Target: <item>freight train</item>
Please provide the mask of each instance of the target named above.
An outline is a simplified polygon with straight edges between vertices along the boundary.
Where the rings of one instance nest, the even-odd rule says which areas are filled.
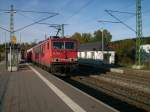
[[[27,61],[30,61],[48,69],[50,72],[54,73],[67,74],[69,72],[70,72],[78,66],[77,54],[78,42],[76,40],[69,38],[51,37],[41,42],[35,46],[27,50],[26,57]]]

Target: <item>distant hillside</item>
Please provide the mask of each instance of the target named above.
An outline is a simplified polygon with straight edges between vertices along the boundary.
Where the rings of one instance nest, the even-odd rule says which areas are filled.
[[[130,41],[135,42],[136,40],[136,38],[130,38],[132,39],[127,39],[114,41],[110,42],[115,44],[116,43],[123,43],[127,41]],[[142,44],[150,44],[150,37],[143,37],[142,40]]]
[[[109,47],[115,51],[116,51],[116,63],[120,64],[127,65],[135,63],[135,54],[136,42],[136,38],[132,38],[134,39],[129,39],[119,40],[111,42],[110,41]],[[150,37],[145,37],[140,40],[142,40],[142,44],[150,44]]]

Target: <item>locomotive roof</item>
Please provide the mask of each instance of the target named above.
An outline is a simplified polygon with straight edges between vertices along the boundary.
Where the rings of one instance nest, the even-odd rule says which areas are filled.
[[[48,38],[51,40],[62,40],[62,41],[66,40],[77,41],[75,39],[69,38]]]
[[[50,37],[46,39],[42,41],[41,41],[36,45],[32,48],[39,46],[44,43],[50,40],[55,41],[77,41],[75,39],[69,38],[64,38],[66,37],[62,38],[56,38]]]

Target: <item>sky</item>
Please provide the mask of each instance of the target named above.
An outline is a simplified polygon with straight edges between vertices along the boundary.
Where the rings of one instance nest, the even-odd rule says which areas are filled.
[[[10,9],[10,5],[13,5],[16,12],[14,15],[14,28],[15,30],[23,27],[34,22],[46,17],[51,16],[48,14],[20,12],[16,10],[41,11],[60,13],[56,16],[47,20],[43,21],[43,23],[56,24],[67,24],[65,27],[65,36],[69,36],[75,33],[75,32],[86,33],[92,33],[97,30],[100,29],[107,29],[112,35],[112,41],[135,37],[135,32],[132,31],[123,25],[119,23],[116,24],[112,23],[101,23],[97,21],[101,20],[112,21],[116,21],[116,20],[106,13],[105,10],[115,10],[120,11],[131,12],[135,13],[135,8],[136,0],[0,0],[0,9],[4,9],[8,10]],[[40,41],[45,39],[45,35],[49,36],[51,35],[55,35],[57,31],[56,29],[52,28],[47,25],[37,24],[34,25],[29,27],[23,30],[16,32],[15,34],[17,38],[17,41],[26,42]],[[146,36],[150,36],[150,27],[149,29],[150,23],[149,19],[150,17],[150,7],[149,9],[150,0],[142,0],[142,9],[143,15],[142,13],[143,25],[143,35]],[[136,28],[136,21],[135,23],[136,18],[135,15],[131,14],[120,13],[114,12],[115,13],[111,13],[114,15],[122,21],[134,29]],[[5,27],[3,28],[9,29],[10,21],[10,14],[0,10],[0,26]],[[7,38],[6,40],[9,41],[9,33],[4,31],[5,30],[0,29],[0,43],[4,42],[5,41],[5,33]]]

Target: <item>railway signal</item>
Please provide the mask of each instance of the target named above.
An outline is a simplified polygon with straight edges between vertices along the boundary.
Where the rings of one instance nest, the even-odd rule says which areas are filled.
[[[13,36],[11,39],[11,43],[14,44],[18,43],[17,42],[16,36]]]
[[[16,38],[14,35],[14,15],[16,12],[14,9],[13,5],[12,4],[10,10],[6,11],[6,13],[10,13],[10,44],[8,56],[9,57],[8,60],[9,64],[8,62],[8,71],[17,71],[18,67],[18,53],[17,55],[18,51],[16,48],[15,50]]]

